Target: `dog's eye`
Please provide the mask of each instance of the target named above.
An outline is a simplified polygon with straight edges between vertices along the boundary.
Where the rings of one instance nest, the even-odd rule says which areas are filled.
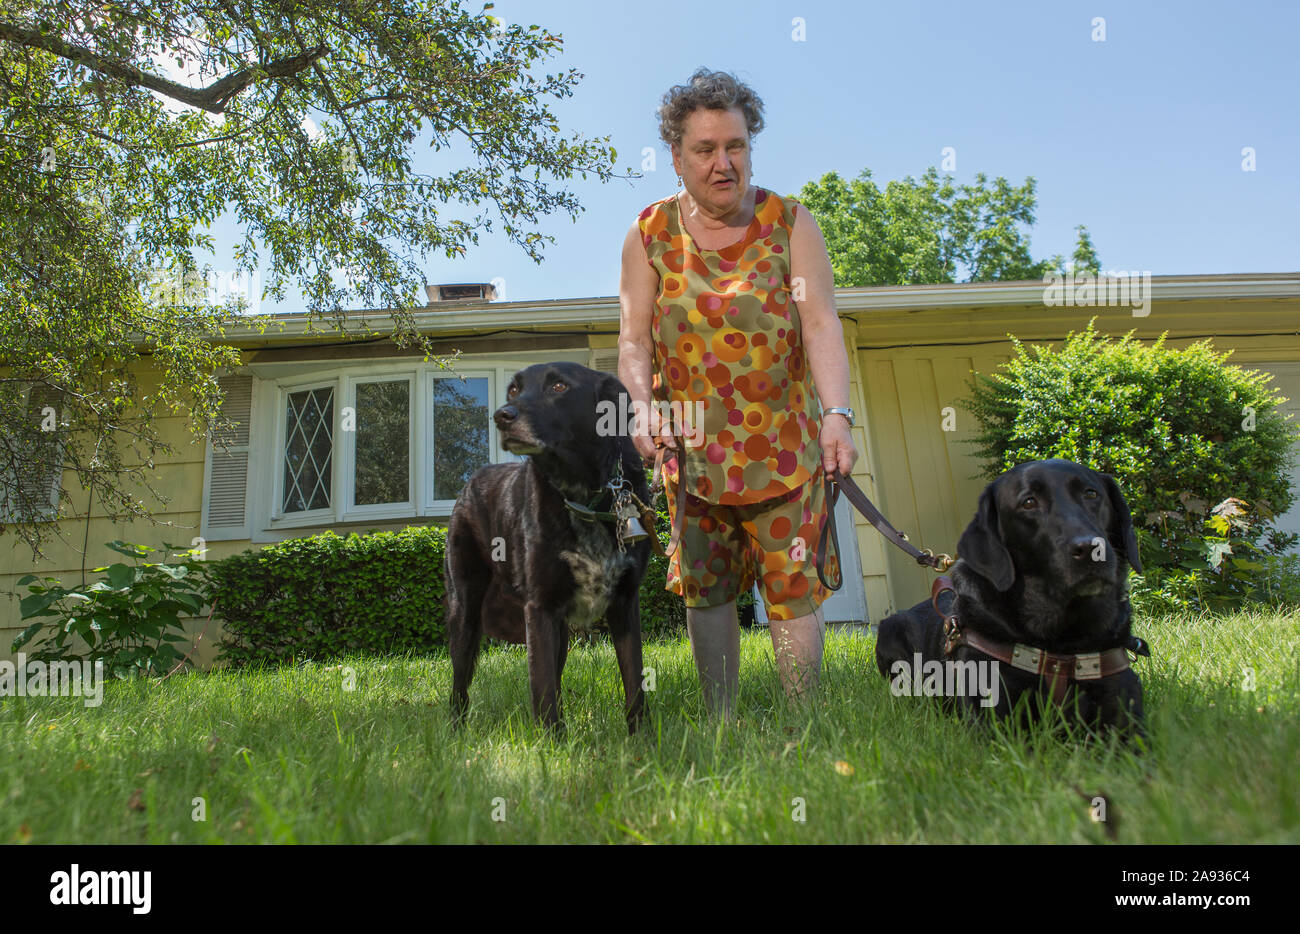
[[[1089,488],[1084,491],[1083,495],[1085,499],[1096,499],[1099,495],[1098,491],[1091,488]]]
[[[569,387],[564,382],[557,381],[552,386],[552,391],[559,393],[565,392]]]
[[[1020,503],[1019,508],[1027,510],[1037,508],[1038,504],[1037,499],[1032,496],[1025,497]]]
[[[513,398],[518,392],[518,386],[513,384],[508,387],[507,392],[507,398]]]

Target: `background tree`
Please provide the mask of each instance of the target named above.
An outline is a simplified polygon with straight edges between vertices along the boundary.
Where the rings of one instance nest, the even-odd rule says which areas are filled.
[[[883,191],[876,185],[868,168],[849,182],[833,172],[804,185],[797,196],[816,216],[826,240],[837,286],[927,284],[966,281],[1029,280],[1066,269],[1063,256],[1033,261],[1025,228],[1034,225],[1035,181],[1031,176],[1018,188],[1000,176],[990,184],[983,173],[977,174],[973,185],[955,185],[951,175],[940,177],[932,166],[918,180],[909,177],[888,182]],[[1085,228],[1079,226],[1073,258],[1076,269],[1099,271],[1099,259]]]
[[[1077,274],[1087,273],[1095,277],[1100,276],[1101,272],[1100,260],[1086,228],[1080,225],[1076,229],[1077,240],[1072,256],[1073,271]]]
[[[205,435],[218,420],[217,368],[238,362],[238,354],[217,342],[245,302],[241,294],[213,304],[194,252],[213,248],[204,228],[229,211],[247,231],[233,252],[238,273],[258,272],[274,299],[295,279],[312,317],[341,322],[342,307],[391,308],[394,341],[432,352],[408,309],[424,305],[420,261],[432,251],[458,257],[500,216],[505,234],[537,261],[548,238],[532,229],[541,215],[582,210],[574,194],[551,185],[579,173],[609,180],[615,153],[604,139],[565,138],[545,102],[570,96],[581,75],[573,70],[538,78],[533,66],[558,51],[562,38],[536,26],[508,26],[458,3],[402,0],[198,0],[194,2],[0,2],[0,247],[8,261],[0,266],[0,480],[7,523],[40,555],[40,544],[59,527],[36,521],[40,497],[25,480],[45,471],[55,437],[64,460],[112,518],[153,517],[135,487],[166,503],[149,481],[157,452],[175,453],[153,426],[160,409],[184,415],[196,435]],[[437,176],[414,171],[411,150],[416,141],[463,156],[464,165]],[[51,394],[59,400],[57,419],[36,420],[30,408]],[[158,383],[141,386],[134,365],[152,354]],[[192,87],[169,78],[164,63],[192,64]],[[447,217],[444,206],[458,202],[480,212],[471,220]],[[336,286],[332,271],[343,267],[352,281]]]

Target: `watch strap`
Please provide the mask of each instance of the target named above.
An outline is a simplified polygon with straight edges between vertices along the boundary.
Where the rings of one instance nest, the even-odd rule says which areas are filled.
[[[828,407],[822,409],[823,415],[832,414],[839,414],[844,416],[848,421],[852,428],[855,424],[853,413],[851,408],[843,407]]]

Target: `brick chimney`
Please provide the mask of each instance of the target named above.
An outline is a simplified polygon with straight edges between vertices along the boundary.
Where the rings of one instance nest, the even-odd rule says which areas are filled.
[[[427,307],[454,303],[494,301],[496,297],[495,288],[491,283],[462,283],[452,284],[426,285]]]

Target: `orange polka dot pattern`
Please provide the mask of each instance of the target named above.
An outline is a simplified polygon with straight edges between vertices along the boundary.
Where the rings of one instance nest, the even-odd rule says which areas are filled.
[[[818,480],[765,502],[734,506],[711,504],[690,495],[686,497],[682,541],[669,562],[665,590],[681,595],[687,607],[715,606],[732,601],[758,583],[769,620],[789,620],[810,614],[832,594],[820,581],[815,568],[815,550],[827,518],[823,480]],[[833,546],[828,549],[826,575],[832,581],[839,575],[839,558]],[[670,518],[675,510],[675,496],[667,498]]]
[[[738,505],[780,496],[821,476],[816,396],[802,341],[798,310],[790,295],[789,240],[799,202],[760,188],[755,191],[754,217],[741,241],[719,250],[700,250],[683,227],[676,195],[648,206],[638,219],[647,255],[661,282],[651,323],[656,353],[651,395],[658,401],[679,404],[692,420],[702,405],[703,426],[692,425],[701,443],[686,448],[684,459],[687,491],[707,502]],[[668,481],[679,482],[678,457],[665,464]]]

